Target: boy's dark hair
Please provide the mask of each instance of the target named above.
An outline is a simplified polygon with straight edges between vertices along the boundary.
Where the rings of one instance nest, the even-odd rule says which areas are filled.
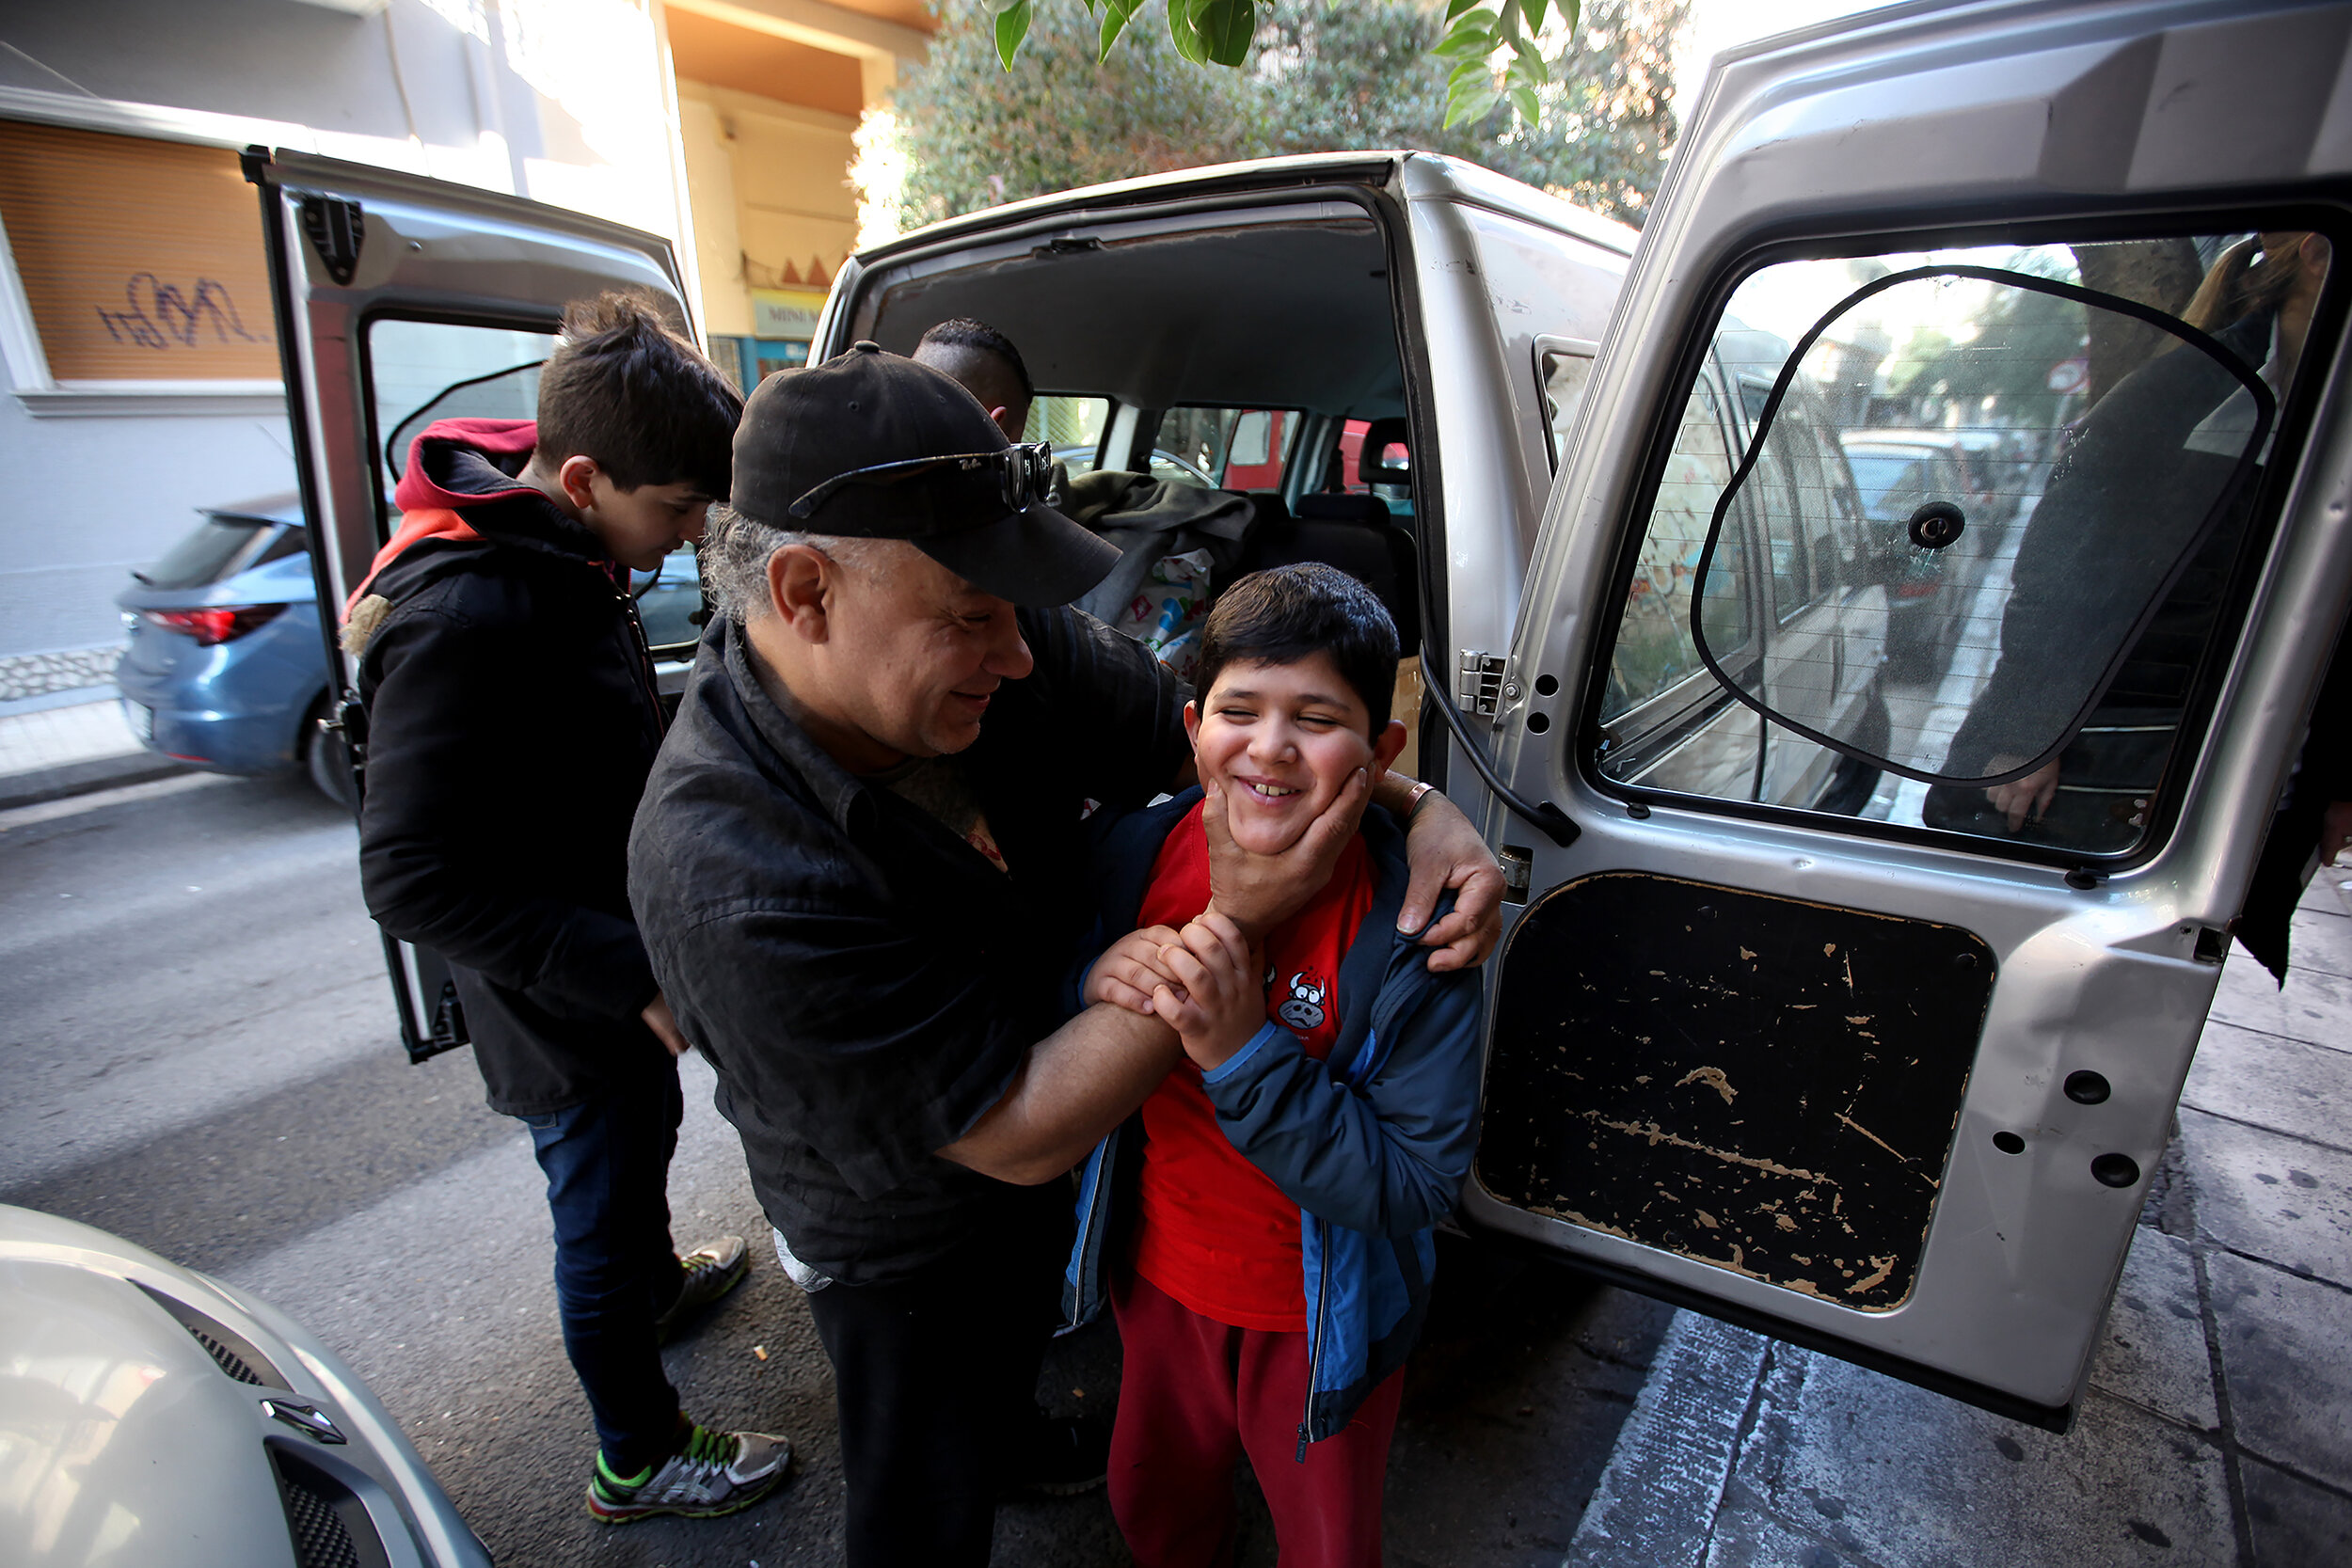
[[[1000,358],[1014,375],[1025,402],[1035,400],[1035,387],[1017,348],[1006,336],[988,325],[971,317],[956,317],[937,324],[924,333],[918,342],[918,350],[925,346],[962,349],[986,353]]]
[[[561,340],[542,369],[537,405],[537,450],[552,466],[577,454],[595,460],[621,491],[684,482],[718,500],[729,495],[733,435],[742,408],[741,395],[691,342],[669,328],[653,301],[632,293],[608,293],[567,308]]]
[[[1389,612],[1370,588],[1337,567],[1311,562],[1260,571],[1239,578],[1217,597],[1203,626],[1197,690],[1204,698],[1224,668],[1235,663],[1295,664],[1317,652],[1327,653],[1342,677],[1363,700],[1370,718],[1370,736],[1376,739],[1390,721],[1399,657],[1399,638]]]

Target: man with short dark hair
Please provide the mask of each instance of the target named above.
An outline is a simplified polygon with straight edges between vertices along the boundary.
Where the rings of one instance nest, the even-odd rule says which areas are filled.
[[[1009,442],[1021,442],[1035,392],[1030,375],[1016,346],[1000,331],[974,318],[955,317],[926,330],[912,356],[916,362],[943,372],[969,389],[988,411]]]
[[[743,1239],[727,1236],[678,1257],[670,1234],[665,1183],[683,1108],[675,1056],[688,1048],[656,980],[627,902],[625,844],[665,721],[628,578],[701,534],[707,505],[729,493],[729,445],[741,401],[717,371],[644,301],[616,293],[574,307],[539,382],[538,420],[455,420],[434,423],[414,440],[395,495],[402,523],[350,601],[343,637],[370,718],[360,850],[368,909],[387,932],[447,958],[492,1108],[524,1121],[548,1186],[564,1347],[589,1401],[598,1437],[586,1506],[599,1521],[730,1513],[758,1499],[783,1480],[790,1445],[769,1434],[705,1430],[684,1416],[660,1359],[665,1333],[740,1281],[748,1263]]]
[[[1009,447],[988,409],[946,374],[863,343],[828,363],[771,377],[753,395],[736,442],[733,504],[716,515],[704,560],[725,615],[705,641],[630,838],[630,895],[665,993],[719,1073],[718,1107],[737,1127],[783,1263],[803,1289],[836,1377],[851,1564],[984,1562],[999,1488],[1029,1481],[1073,1491],[1102,1479],[1035,1410],[1034,1386],[1059,1295],[1073,1217],[1062,1177],[1166,1075],[1182,1048],[1163,1022],[1104,1005],[1066,1020],[1059,981],[1087,923],[1088,813],[1138,806],[1186,774],[1182,688],[1142,648],[1066,606],[1103,577],[1117,552],[1043,503],[1051,462],[1043,447]],[[1418,922],[1451,879],[1468,906],[1431,930],[1440,968],[1476,961],[1494,939],[1501,877],[1468,821],[1438,800],[1422,813]],[[1268,924],[1325,879],[1369,792],[1361,776],[1261,883],[1220,881],[1220,906]],[[1383,799],[1410,815],[1410,783]],[[1215,861],[1222,810],[1207,829]]]

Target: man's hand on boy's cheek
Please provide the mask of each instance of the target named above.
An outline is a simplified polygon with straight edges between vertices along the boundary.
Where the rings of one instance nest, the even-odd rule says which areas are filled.
[[[1421,943],[1434,948],[1426,963],[1433,974],[1482,965],[1501,940],[1502,877],[1486,844],[1467,816],[1446,798],[1434,792],[1424,795],[1407,828],[1408,887],[1397,921],[1399,931],[1415,932],[1427,923],[1441,893],[1450,887],[1457,893],[1454,910],[1420,937]]]
[[[1152,994],[1157,986],[1175,983],[1159,958],[1162,949],[1182,940],[1175,928],[1159,926],[1132,932],[1108,948],[1089,971],[1082,997],[1087,1004],[1108,1003],[1147,1017],[1156,1012]]]
[[[1291,847],[1276,855],[1252,854],[1237,846],[1231,837],[1221,781],[1204,779],[1203,824],[1208,849],[1213,908],[1232,921],[1248,939],[1259,938],[1302,909],[1328,881],[1343,850],[1357,832],[1370,792],[1366,770],[1359,768]]]
[[[1212,910],[1185,927],[1178,941],[1162,949],[1161,960],[1183,990],[1164,985],[1154,992],[1154,1012],[1177,1029],[1185,1053],[1204,1073],[1225,1064],[1265,1023],[1263,962],[1252,942],[1232,920]]]

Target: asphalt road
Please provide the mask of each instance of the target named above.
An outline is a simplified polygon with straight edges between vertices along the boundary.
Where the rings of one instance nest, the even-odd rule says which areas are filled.
[[[350,820],[302,784],[191,776],[0,815],[0,1199],[84,1220],[270,1297],[348,1358],[391,1408],[501,1565],[837,1563],[841,1489],[829,1375],[803,1302],[755,1239],[752,1277],[666,1354],[672,1378],[699,1419],[788,1433],[798,1450],[796,1476],[779,1496],[731,1520],[596,1527],[580,1507],[592,1441],[585,1405],[560,1351],[546,1216],[526,1135],[482,1105],[480,1082],[464,1052],[412,1068],[402,1057],[377,938],[360,905]],[[1388,1492],[1391,1563],[1514,1568],[1560,1560],[1669,1313],[1556,1268],[1448,1242],[1429,1332],[1411,1369]],[[708,1070],[688,1058],[686,1123],[670,1189],[680,1243],[723,1230],[765,1238],[733,1132],[710,1107]],[[1001,1512],[995,1558],[1000,1564],[1123,1564],[1128,1560],[1100,1493]],[[1040,1393],[1065,1411],[1109,1411],[1117,1395],[1118,1344],[1104,1326],[1057,1341]],[[1261,1509],[1245,1515],[1244,1564],[1275,1560]]]

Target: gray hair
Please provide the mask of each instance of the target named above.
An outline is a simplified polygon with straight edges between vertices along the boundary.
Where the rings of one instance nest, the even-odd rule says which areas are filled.
[[[769,610],[768,561],[780,549],[803,545],[850,569],[873,578],[887,574],[890,541],[832,535],[776,528],[716,502],[708,510],[705,537],[698,548],[703,578],[720,612],[739,626]]]

